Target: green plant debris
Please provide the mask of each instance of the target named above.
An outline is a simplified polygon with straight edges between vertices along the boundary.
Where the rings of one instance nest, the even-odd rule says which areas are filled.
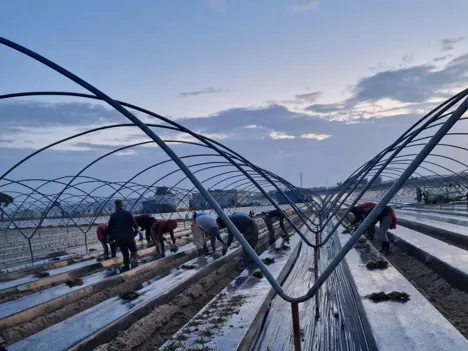
[[[364,238],[362,237],[358,239],[357,243],[362,244],[366,243],[368,241]]]
[[[201,323],[195,320],[193,320],[186,326],[191,327],[196,327],[200,325]]]
[[[245,296],[243,295],[236,295],[231,298],[231,303],[240,303],[244,301],[245,300]]]
[[[369,270],[373,270],[380,269],[380,270],[387,269],[388,267],[388,262],[384,260],[379,260],[375,261],[371,261],[366,264],[366,268]]]
[[[188,338],[185,334],[181,333],[177,335],[175,339],[179,341],[184,341],[188,339]]]
[[[388,268],[389,263],[387,262],[389,261],[383,260],[380,260],[376,261],[377,270],[378,269],[384,269]]]
[[[180,267],[183,269],[189,270],[191,269],[195,269],[198,268],[194,265],[188,264],[184,264]]]
[[[373,293],[365,297],[375,303],[377,303],[387,301],[392,301],[396,302],[405,303],[410,300],[410,298],[408,294],[404,292],[400,292],[394,291],[388,294],[384,292]]]
[[[171,246],[170,251],[174,253],[178,252],[178,247],[172,247]]]
[[[264,276],[264,274],[258,269],[254,271],[252,275],[257,278],[263,278]]]
[[[201,337],[195,340],[195,344],[196,343],[203,345],[208,341],[206,340],[201,336]]]
[[[204,330],[205,331],[201,332],[201,335],[204,337],[208,337],[208,338],[213,336],[214,335],[213,332],[212,332],[209,330]]]
[[[65,284],[69,287],[79,286],[83,285],[83,280],[80,278],[70,278],[72,279],[67,279],[65,282]]]
[[[209,322],[209,323],[217,325],[217,324],[221,324],[225,322],[226,320],[225,318],[219,317],[217,318],[212,318]]]
[[[43,271],[35,273],[34,277],[35,276],[37,278],[44,278],[50,276],[50,273],[46,271]]]
[[[125,300],[129,300],[129,301],[137,299],[141,294],[136,291],[130,291],[123,293],[119,295],[121,299]]]
[[[176,342],[172,341],[172,342],[167,345],[167,346],[160,350],[163,351],[175,351],[182,347],[183,349],[183,345],[179,342]]]
[[[269,265],[275,263],[275,259],[270,257],[265,257],[267,258],[262,259],[262,261],[265,265]]]

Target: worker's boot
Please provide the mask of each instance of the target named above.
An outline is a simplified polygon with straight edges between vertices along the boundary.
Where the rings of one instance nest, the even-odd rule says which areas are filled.
[[[209,254],[209,250],[207,246],[204,246],[202,250],[203,250],[203,254],[205,255]]]
[[[131,261],[131,267],[132,269],[138,267],[139,263],[137,257],[137,255],[136,254],[132,254]]]
[[[223,256],[226,255],[228,248],[226,244],[224,247],[223,245],[222,254]]]
[[[382,249],[380,251],[382,254],[386,255],[390,253],[390,243],[388,242],[382,242],[381,245],[382,245]]]
[[[128,265],[123,265],[120,269],[120,273],[123,273],[130,270],[130,266]]]

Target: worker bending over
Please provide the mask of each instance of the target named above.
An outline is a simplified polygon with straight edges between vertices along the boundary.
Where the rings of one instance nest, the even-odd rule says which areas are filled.
[[[259,232],[257,224],[255,220],[251,218],[247,215],[230,215],[229,218],[235,226],[244,237],[251,247],[255,250],[258,240]],[[228,229],[228,236],[227,245],[223,249],[223,254],[225,254],[232,243],[234,236],[232,232]],[[226,228],[226,225],[220,216],[216,220],[219,230]],[[249,265],[252,261],[244,248],[244,259],[245,265]]]
[[[176,220],[169,219],[167,220],[156,220],[154,224],[152,225],[151,230],[151,234],[156,247],[156,253],[162,257],[165,257],[165,245],[164,240],[165,242],[164,235],[166,233],[170,233],[171,238],[172,242],[174,248],[176,248],[176,239],[173,231],[177,228],[178,224]]]
[[[386,206],[367,230],[367,237],[372,240],[374,237],[375,230],[375,226],[379,221],[379,236],[381,243],[382,247],[380,251],[384,254],[388,254],[390,251],[390,245],[387,233],[388,229],[396,229],[397,223],[397,219],[395,214],[393,210],[390,206]],[[376,204],[372,202],[367,202],[354,207],[351,211],[355,218],[351,224],[351,225],[356,227],[369,215],[371,211],[375,208]]]
[[[282,236],[285,240],[286,239],[288,238],[288,234],[284,226],[284,217],[288,215],[283,211],[281,211],[276,209],[271,211],[262,213],[264,221],[269,233],[269,243],[270,245],[274,244],[276,240],[275,237],[275,230],[273,226],[273,221],[275,220],[279,220],[279,224],[284,233]]]
[[[210,238],[213,255],[216,250],[216,238],[222,243],[224,249],[225,245],[220,235],[220,234],[216,219],[215,217],[211,216],[196,214],[194,220],[194,224],[192,230],[194,234],[194,241],[198,249],[201,242],[203,244],[202,249],[205,254],[208,253],[208,247],[207,249],[206,238],[207,234]],[[201,232],[202,239],[199,237]],[[197,242],[199,243],[197,246]]]
[[[150,243],[152,242],[151,229],[152,225],[156,222],[156,219],[148,214],[143,214],[134,217],[136,222],[143,232],[144,229],[147,243],[147,246],[150,247]]]
[[[97,234],[98,241],[100,242],[104,250],[104,259],[110,259],[109,252],[111,252],[112,256],[110,257],[115,258],[116,256],[116,249],[115,244],[109,244],[109,240],[107,231],[108,229],[108,224],[104,223],[98,226],[96,230]]]
[[[194,211],[193,214],[191,228],[194,243],[197,249],[197,251],[199,255],[208,253],[208,251],[205,234],[203,230],[196,222],[197,217],[207,216],[206,215],[206,214],[202,212],[198,213]]]
[[[110,241],[114,241],[122,253],[124,264],[120,271],[123,272],[130,270],[130,262],[132,268],[138,267],[137,253],[137,249],[134,237],[138,232],[138,226],[132,215],[129,211],[124,210],[122,200],[115,200],[115,205],[116,211],[111,216],[108,223],[108,233]],[[129,260],[131,255],[131,261]]]

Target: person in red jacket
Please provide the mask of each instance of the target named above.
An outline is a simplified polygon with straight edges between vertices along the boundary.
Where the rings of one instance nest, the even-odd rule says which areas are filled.
[[[108,224],[104,223],[98,226],[96,231],[97,233],[97,237],[103,247],[104,251],[104,259],[108,259],[109,257],[109,246],[112,254],[112,258],[116,257],[116,249],[115,245],[109,244],[108,241],[107,229],[107,225]]]
[[[134,217],[136,222],[141,229],[141,230],[145,230],[145,236],[147,241],[148,247],[152,246],[150,243],[152,242],[151,229],[152,225],[156,222],[156,219],[148,214],[143,214]]]
[[[178,225],[176,220],[169,219],[167,220],[156,220],[154,224],[152,225],[151,230],[151,234],[156,247],[156,252],[163,257],[165,257],[165,253],[164,238],[163,234],[170,233],[171,238],[173,246],[176,247],[176,239],[174,234],[174,230],[176,229]]]

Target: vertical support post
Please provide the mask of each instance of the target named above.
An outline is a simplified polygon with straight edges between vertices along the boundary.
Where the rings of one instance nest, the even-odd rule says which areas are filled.
[[[319,246],[321,243],[321,233],[323,229],[322,224],[322,215],[323,214],[319,213],[319,223],[320,229],[316,235],[315,236],[316,246],[314,249],[314,278],[315,276],[314,282],[318,281],[319,273],[320,248]],[[315,318],[317,321],[320,317],[320,301],[319,296],[320,290],[318,290],[315,295]]]
[[[34,258],[32,246],[31,242],[31,238],[26,239],[28,240],[28,243],[30,251],[31,259],[31,263],[34,264]]]
[[[86,253],[89,253],[88,247],[87,232],[84,233],[85,239],[85,243]]]
[[[314,247],[314,283],[317,282],[319,275],[319,247]],[[318,319],[320,318],[319,303],[319,290],[318,290],[315,295],[315,311],[316,313],[315,318]],[[319,239],[319,235],[318,232],[315,236],[316,241],[316,245],[320,245]]]
[[[297,302],[293,302],[291,303],[292,315],[293,328],[294,342],[294,350],[297,351],[301,351],[301,333],[300,329],[299,312],[298,304]]]

